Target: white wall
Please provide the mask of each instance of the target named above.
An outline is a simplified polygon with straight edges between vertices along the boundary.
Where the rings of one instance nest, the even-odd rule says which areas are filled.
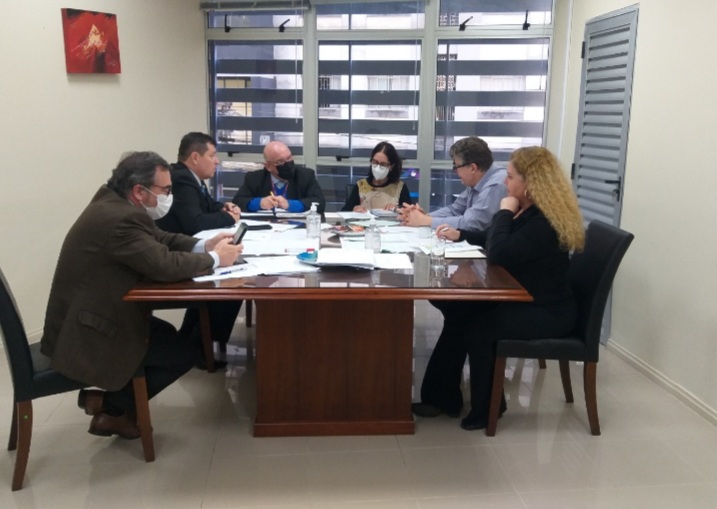
[[[154,150],[173,162],[181,136],[190,130],[207,130],[206,55],[202,16],[196,0],[77,0],[71,1],[44,0],[40,2],[4,2],[0,25],[0,145],[3,158],[0,176],[0,266],[12,288],[29,334],[36,336],[42,327],[47,297],[61,243],[69,228],[99,186],[106,181],[121,154],[129,150]],[[60,10],[63,6],[117,14],[122,70],[120,75],[68,75],[65,70],[62,28]]]
[[[717,415],[717,299],[714,292],[717,285],[717,228],[714,203],[717,198],[717,174],[712,157],[716,142],[717,104],[714,87],[717,76],[715,69],[714,21],[717,17],[717,4],[711,0],[700,0],[679,4],[665,0],[647,0],[640,3],[635,69],[622,218],[622,227],[634,233],[636,237],[620,269],[614,288],[612,342],[645,367],[695,398],[708,414]],[[567,109],[563,124],[566,135],[560,157],[565,164],[572,163],[578,110],[581,65],[580,47],[586,20],[635,3],[623,0],[578,0],[573,3],[572,34],[566,102]]]
[[[0,266],[12,286],[29,333],[40,331],[50,283],[62,238],[99,185],[105,181],[122,151],[151,148],[173,161],[181,134],[207,128],[206,72],[202,17],[194,0],[76,0],[70,7],[117,13],[123,72],[118,76],[70,76],[65,73],[60,10],[66,2],[47,1],[5,3],[0,24],[0,146],[4,158],[0,181]],[[715,412],[717,403],[717,298],[712,294],[717,281],[717,229],[712,218],[717,188],[717,175],[711,160],[717,114],[714,87],[712,25],[717,16],[717,5],[710,0],[696,0],[687,7],[663,0],[650,0],[641,3],[622,225],[637,236],[619,272],[614,288],[612,342],[688,392]],[[566,167],[573,159],[580,84],[580,44],[586,20],[633,3],[625,0],[559,0],[558,24],[572,20],[570,33],[557,33],[547,145],[559,152]],[[569,48],[565,94],[562,89],[563,65],[559,58]]]

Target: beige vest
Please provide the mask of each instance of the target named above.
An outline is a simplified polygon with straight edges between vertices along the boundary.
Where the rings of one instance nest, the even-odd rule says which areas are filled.
[[[387,205],[399,205],[399,198],[404,184],[401,180],[383,187],[374,187],[370,185],[366,179],[360,179],[357,183],[361,206],[368,210],[375,209],[382,209]]]

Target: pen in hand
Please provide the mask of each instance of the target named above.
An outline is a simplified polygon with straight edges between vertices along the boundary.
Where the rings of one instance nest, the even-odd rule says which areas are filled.
[[[275,202],[276,201],[272,200],[272,203],[274,203],[274,206],[272,206],[272,213],[276,218],[276,211]],[[270,195],[273,199],[274,197],[275,199],[275,195],[273,191],[272,192],[271,190]]]

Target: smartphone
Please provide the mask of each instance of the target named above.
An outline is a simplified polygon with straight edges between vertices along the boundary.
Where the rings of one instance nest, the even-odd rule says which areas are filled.
[[[233,244],[237,245],[240,244],[244,236],[248,230],[248,226],[244,223],[240,223],[235,234],[234,235],[233,240]]]

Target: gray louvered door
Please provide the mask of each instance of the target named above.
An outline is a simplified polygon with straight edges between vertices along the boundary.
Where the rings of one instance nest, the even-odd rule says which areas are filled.
[[[573,183],[586,224],[596,218],[619,227],[625,175],[625,167],[630,114],[632,83],[639,7],[635,5],[590,20],[586,24],[584,41],[580,104],[575,158],[573,166]],[[611,333],[611,296],[607,303],[601,331],[601,343],[606,343]]]
[[[573,172],[575,190],[586,222],[596,219],[618,226],[623,195],[627,143],[629,127],[632,81],[637,29],[638,6],[636,5],[589,20],[585,29],[579,120]]]

